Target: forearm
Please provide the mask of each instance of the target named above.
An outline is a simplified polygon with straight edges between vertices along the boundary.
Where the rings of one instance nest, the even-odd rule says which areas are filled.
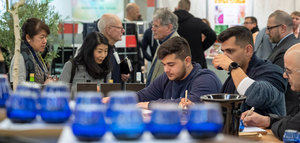
[[[253,106],[259,108],[267,108],[281,104],[284,100],[284,93],[279,91],[273,85],[268,82],[264,81],[256,81],[246,90],[245,94],[247,97],[246,102],[249,106]],[[282,106],[284,106],[283,104]]]
[[[238,67],[240,68],[234,69],[232,70],[231,73],[232,78],[236,88],[238,88],[239,85],[244,78],[248,77],[244,71],[243,72],[242,68]]]

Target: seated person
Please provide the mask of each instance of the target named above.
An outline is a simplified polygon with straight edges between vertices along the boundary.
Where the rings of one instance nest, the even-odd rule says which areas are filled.
[[[245,126],[257,126],[262,127],[271,128],[274,135],[281,140],[286,129],[291,129],[295,130],[300,131],[300,114],[299,110],[298,113],[294,115],[288,116],[279,116],[272,114],[265,116],[259,114],[254,112],[246,117],[248,111],[247,111],[242,114],[241,118],[243,121]],[[300,81],[297,79],[300,79],[300,63],[298,62],[300,59],[300,44],[296,44],[286,51],[284,58],[285,72],[283,75],[284,78],[288,79],[289,82],[293,91],[300,92]],[[300,108],[300,104],[298,104],[298,108]],[[294,95],[297,96],[300,98],[298,95]]]
[[[251,107],[255,107],[255,111],[261,114],[265,115],[269,113],[280,115],[286,115],[285,104],[285,99],[284,94],[287,87],[287,81],[282,77],[283,71],[279,66],[275,65],[268,61],[265,61],[257,57],[253,52],[254,45],[253,42],[252,33],[246,28],[242,26],[236,26],[227,29],[221,33],[218,37],[218,41],[221,43],[221,47],[224,54],[220,54],[214,57],[213,62],[214,67],[219,69],[221,68],[229,72],[230,75],[225,82],[221,90],[222,93],[234,94],[238,94],[247,96],[245,102],[242,106],[243,111],[249,110]]]
[[[176,36],[168,40],[161,45],[158,51],[158,57],[161,61],[163,65],[164,69],[164,73],[156,79],[147,87],[137,92],[139,102],[138,106],[145,109],[151,109],[152,103],[159,102],[172,102],[179,103],[185,96],[185,91],[188,90],[188,96],[189,101],[196,102],[200,102],[200,96],[208,94],[218,93],[221,87],[221,82],[213,72],[207,69],[202,69],[200,65],[191,61],[191,55],[190,48],[188,42],[184,38]]]
[[[53,80],[49,75],[48,77],[48,69],[42,57],[41,58],[41,53],[44,52],[47,42],[47,37],[50,33],[49,27],[39,19],[35,18],[30,18],[25,21],[25,22],[22,27],[22,38],[21,36],[22,41],[20,49],[19,70],[18,79],[18,83],[20,83],[24,81],[33,81],[42,84],[46,83]],[[13,82],[14,74],[13,75],[14,60],[16,57],[14,56],[11,63],[10,68],[10,78],[11,82]]]
[[[104,36],[104,35],[98,32],[92,32],[87,35],[87,36],[83,43],[77,56],[73,59],[72,59],[65,63],[64,67],[59,80],[62,81],[73,84],[72,85],[72,90],[76,90],[76,83],[79,82],[94,82],[101,83],[106,82],[110,79],[108,79],[110,71],[108,52],[108,41]]]

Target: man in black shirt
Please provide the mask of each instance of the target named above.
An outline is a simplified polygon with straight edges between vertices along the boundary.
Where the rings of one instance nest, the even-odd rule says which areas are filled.
[[[249,110],[242,114],[241,118],[246,126],[271,127],[273,134],[277,137],[282,140],[283,135],[286,129],[291,129],[300,131],[300,113],[299,109],[296,114],[287,116],[279,116],[272,114],[267,115],[269,116],[263,116],[259,114],[254,112],[250,115],[246,117],[246,116],[249,111]],[[287,50],[284,56],[284,60],[285,72],[283,75],[284,78],[288,79],[289,82],[292,90],[296,92],[300,92],[300,63],[298,62],[300,59],[300,44],[296,44]],[[298,103],[298,108],[297,106],[298,110],[300,106],[300,103]]]

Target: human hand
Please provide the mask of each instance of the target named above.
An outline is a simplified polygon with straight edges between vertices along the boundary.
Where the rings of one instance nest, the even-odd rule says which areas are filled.
[[[188,98],[186,102],[185,99],[186,98],[181,98],[181,100],[179,104],[179,107],[183,109],[187,109],[189,106],[194,105],[193,101],[192,103]]]
[[[102,98],[102,103],[106,104],[107,103],[111,100],[110,99],[109,97],[106,97]]]
[[[270,125],[270,118],[268,116],[264,116],[257,113],[255,112],[251,112],[253,113],[249,115],[247,116],[246,116],[250,110],[249,110],[242,113],[241,118],[241,120],[243,120],[244,125],[247,126],[265,127],[269,127]]]
[[[214,57],[214,58],[212,62],[212,63],[216,69],[221,68],[224,70],[228,71],[230,69],[228,69],[230,64],[233,62],[229,57],[224,54],[219,54],[215,56]]]
[[[122,81],[126,82],[126,80],[127,82],[130,77],[130,74],[121,74],[121,77]]]
[[[140,102],[136,104],[138,105],[137,106],[140,108],[144,109],[148,109],[149,102]]]

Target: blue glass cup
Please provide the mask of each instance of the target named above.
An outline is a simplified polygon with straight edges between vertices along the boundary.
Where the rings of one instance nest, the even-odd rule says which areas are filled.
[[[8,81],[7,76],[6,74],[0,74],[0,108],[1,108],[5,107],[5,103],[6,101],[10,95],[11,91]]]
[[[189,110],[188,121],[186,125],[186,127],[190,135],[195,139],[203,139],[215,137],[218,133],[222,131],[223,123],[223,117],[222,117],[220,105],[215,103],[209,103],[205,104],[196,104],[192,106]]]
[[[173,139],[177,137],[180,133],[182,129],[182,127],[180,119],[181,118],[180,111],[177,105],[178,104],[170,103],[163,104],[161,103],[154,103],[151,108],[152,108],[152,112],[151,119],[148,125],[148,129],[155,138],[160,139]]]
[[[12,122],[19,123],[28,123],[33,121],[36,117],[37,112],[36,105],[37,95],[34,93],[26,91],[27,92],[16,92],[10,96],[6,103],[6,106],[7,116]]]
[[[139,139],[142,135],[145,129],[145,124],[144,126],[142,115],[140,110],[134,105],[133,104],[125,105],[117,104],[119,105],[115,105],[112,107],[113,113],[112,115],[110,129],[115,138],[119,140],[134,140]]]
[[[60,87],[58,87],[53,81],[53,83],[46,85],[45,89],[42,94],[40,102],[41,107],[41,111],[40,112],[42,120],[48,123],[62,123],[66,122],[69,118],[71,114],[71,112],[68,102],[69,104],[70,93],[67,85],[65,84],[59,83]]]
[[[44,87],[43,92],[70,92],[69,84],[66,83],[61,81],[56,81],[58,82],[51,82]]]
[[[285,132],[283,136],[283,142],[286,143],[297,143],[298,142],[297,135],[298,137],[298,132],[296,130],[292,130],[288,129],[286,130],[285,131]]]
[[[74,123],[73,121],[72,128],[73,133],[77,138],[78,140],[83,141],[96,141],[100,140],[107,130],[107,126],[104,119],[106,107],[102,104],[76,104],[76,109],[74,114],[75,116]]]
[[[23,82],[17,86],[16,91],[19,92],[31,92],[36,94],[37,96],[37,101],[36,99],[37,105],[36,103],[37,109],[37,113],[39,113],[40,107],[41,90],[41,85],[37,83],[33,82]]]
[[[76,105],[79,104],[102,104],[101,100],[102,98],[102,94],[98,92],[78,92],[76,96]]]
[[[107,109],[106,117],[111,118],[113,113],[112,108],[115,105],[130,105],[128,104],[136,105],[137,103],[137,97],[135,92],[129,91],[113,91],[115,92],[111,92],[108,94],[110,98],[110,100],[107,106],[108,106]]]

